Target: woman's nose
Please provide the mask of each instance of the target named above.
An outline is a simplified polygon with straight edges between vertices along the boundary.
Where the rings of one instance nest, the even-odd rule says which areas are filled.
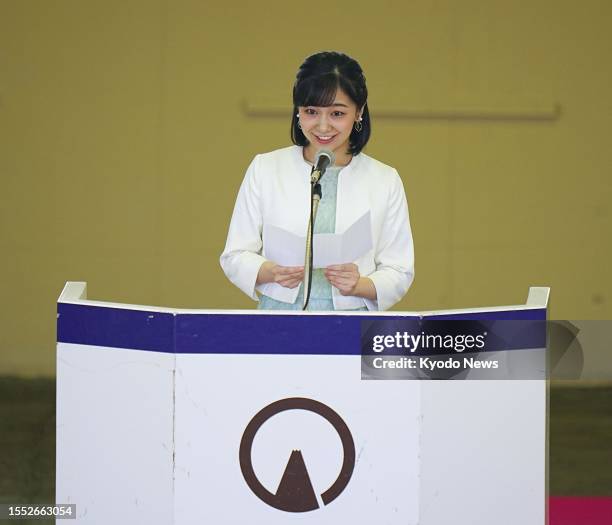
[[[318,125],[319,131],[323,131],[327,130],[331,128],[328,118],[326,115],[321,115],[319,119]]]

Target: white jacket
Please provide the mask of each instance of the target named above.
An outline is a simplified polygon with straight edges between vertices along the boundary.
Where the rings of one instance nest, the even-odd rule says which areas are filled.
[[[258,300],[255,290],[279,301],[293,303],[297,298],[299,287],[291,289],[272,282],[256,286],[256,280],[261,264],[266,261],[266,243],[262,236],[263,224],[276,225],[301,236],[306,236],[310,204],[310,188],[309,183],[311,167],[303,158],[302,147],[293,146],[256,156],[251,163],[239,191],[231,221],[225,248],[220,258],[221,266],[230,281],[252,298]],[[360,274],[372,279],[377,293],[377,302],[358,297],[341,295],[336,288],[331,288],[335,310],[355,309],[366,305],[369,310],[386,310],[399,301],[406,293],[414,278],[414,253],[407,204],[402,182],[396,170],[360,152],[339,172],[336,211],[336,232],[343,232],[367,211],[371,212],[373,249],[354,262],[358,266]]]

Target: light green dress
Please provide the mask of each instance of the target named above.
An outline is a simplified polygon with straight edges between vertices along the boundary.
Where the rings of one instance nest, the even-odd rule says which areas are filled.
[[[327,169],[320,181],[322,192],[322,196],[315,221],[314,233],[335,233],[336,209],[338,177],[341,167],[332,167]],[[307,311],[335,311],[332,298],[332,287],[325,277],[323,269],[313,269],[312,276],[311,293]],[[285,303],[263,295],[259,299],[258,309],[277,310],[302,310],[304,293],[302,283],[295,303]],[[354,310],[368,310],[365,306]]]

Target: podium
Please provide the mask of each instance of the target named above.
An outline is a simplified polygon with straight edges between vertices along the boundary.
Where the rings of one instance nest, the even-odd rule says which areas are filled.
[[[85,282],[68,282],[58,301],[57,342],[57,441],[56,502],[75,504],[78,524],[288,524],[293,523],[340,524],[542,524],[546,522],[547,470],[547,380],[370,381],[361,379],[360,330],[363,320],[450,319],[547,320],[548,288],[531,288],[525,305],[433,312],[282,312],[189,310],[88,301]]]

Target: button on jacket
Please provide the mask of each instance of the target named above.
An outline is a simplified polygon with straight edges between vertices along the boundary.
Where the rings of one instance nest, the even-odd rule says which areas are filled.
[[[300,288],[287,288],[275,283],[256,284],[257,275],[261,266],[266,260],[266,239],[261,239],[264,224],[277,226],[302,237],[306,236],[310,207],[310,177],[311,165],[304,160],[302,146],[293,146],[257,155],[250,164],[238,194],[229,229],[226,245],[220,259],[221,266],[230,281],[252,298],[258,300],[256,291],[283,302],[294,303]],[[336,211],[336,233],[342,233],[366,212],[370,210],[373,245],[371,250],[355,261],[362,276],[367,276],[374,282],[378,300],[374,301],[354,296],[342,296],[335,287],[332,294],[335,310],[352,310],[366,305],[369,310],[386,310],[399,301],[406,293],[414,278],[414,255],[407,203],[402,182],[396,170],[360,152],[339,172]]]

